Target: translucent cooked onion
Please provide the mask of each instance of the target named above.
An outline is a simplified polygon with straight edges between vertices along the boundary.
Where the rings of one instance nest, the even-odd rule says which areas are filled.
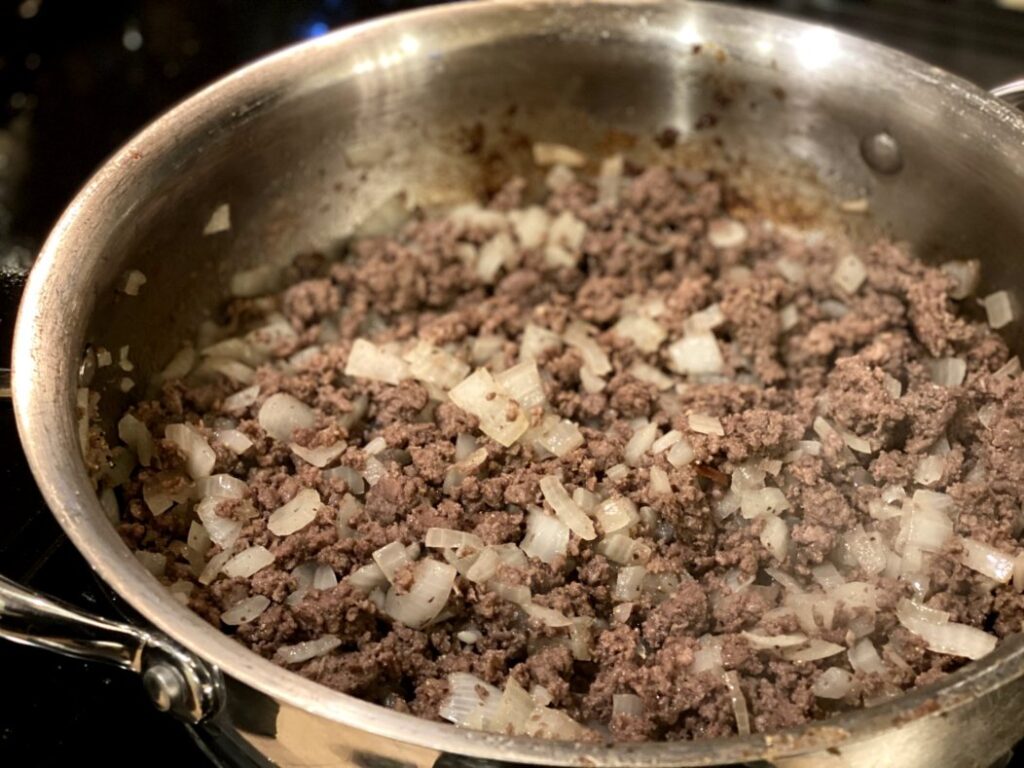
[[[499,232],[487,240],[480,248],[474,270],[478,278],[485,284],[493,284],[502,268],[515,262],[518,255],[516,246],[510,235],[505,232]]]
[[[1002,328],[1015,320],[1014,302],[1009,293],[1005,289],[988,295],[979,301],[985,309],[989,326],[994,329]]]
[[[667,473],[661,468],[656,466],[652,466],[649,471],[649,485],[650,493],[654,496],[666,496],[672,494],[672,487]]]
[[[332,588],[338,584],[337,576],[331,566],[325,564],[321,564],[317,566],[312,579],[312,588],[319,590],[327,590]]]
[[[956,387],[962,384],[966,376],[967,366],[965,359],[945,357],[927,361],[932,382],[942,387]]]
[[[853,682],[852,675],[847,671],[839,667],[830,667],[820,674],[812,684],[812,691],[818,698],[841,699],[849,695],[853,688]]]
[[[982,542],[969,538],[960,538],[961,551],[960,562],[969,568],[1000,583],[1009,583],[1014,573],[1014,558]]]
[[[725,322],[725,315],[718,303],[713,303],[703,309],[692,314],[683,321],[684,332],[687,336],[707,334],[719,327]]]
[[[453,566],[430,559],[423,559],[416,564],[413,571],[413,584],[406,593],[400,595],[393,585],[386,594],[384,609],[392,619],[412,628],[420,628],[440,614],[446,604],[455,581],[456,571]]]
[[[666,456],[668,463],[677,468],[690,464],[695,460],[695,453],[690,443],[683,438],[673,444],[669,449]]]
[[[596,531],[592,521],[572,499],[558,478],[554,476],[549,475],[542,478],[538,484],[545,499],[555,512],[556,516],[574,533],[582,539],[590,541],[596,538]]]
[[[260,616],[270,605],[270,600],[262,595],[256,595],[244,599],[236,603],[220,616],[221,623],[231,626],[235,626],[251,622]]]
[[[832,280],[841,290],[848,294],[855,294],[867,278],[867,271],[863,262],[856,255],[848,254],[839,260],[833,273]]]
[[[721,373],[724,368],[724,361],[716,338],[709,333],[686,336],[670,345],[667,349],[670,368],[678,373],[695,376]]]
[[[383,382],[392,385],[396,385],[409,376],[409,369],[405,361],[398,356],[381,348],[369,341],[360,338],[355,340],[349,355],[344,372],[348,376]]]
[[[720,420],[716,417],[705,414],[688,414],[688,425],[691,430],[700,434],[724,436],[724,428]]]
[[[519,345],[519,360],[523,362],[536,359],[550,350],[558,349],[563,343],[561,337],[547,329],[531,323],[525,326]]]
[[[133,450],[141,466],[150,466],[154,451],[154,443],[152,435],[144,423],[130,414],[125,414],[118,423],[118,436],[123,443]]]
[[[465,573],[466,578],[475,583],[485,583],[494,576],[501,561],[497,552],[491,547],[485,547],[473,563],[469,567]]]
[[[673,385],[673,379],[657,368],[641,361],[636,361],[630,367],[627,372],[636,379],[651,384],[661,391],[669,390]]]
[[[648,354],[656,352],[667,336],[666,330],[658,323],[651,318],[638,315],[628,315],[619,319],[611,330],[616,336],[633,342],[637,349]]]
[[[388,579],[380,568],[376,563],[369,563],[355,570],[349,575],[348,580],[351,585],[365,592],[369,592],[374,589],[383,587],[388,584]]]
[[[737,732],[741,735],[749,735],[751,732],[749,715],[746,700],[742,690],[737,671],[731,670],[724,673],[723,678],[727,687],[737,726]]]
[[[653,455],[659,454],[669,449],[683,439],[682,433],[677,430],[673,429],[655,440],[652,444],[650,450]]]
[[[560,557],[564,557],[568,546],[570,529],[563,521],[556,517],[549,515],[536,508],[531,510],[527,518],[525,535],[519,546],[527,556],[536,558],[548,564],[552,564]]]
[[[583,740],[594,737],[591,731],[573,719],[563,711],[545,707],[536,707],[528,719],[524,729],[525,734],[536,738],[566,740]]]
[[[848,654],[849,662],[854,671],[863,674],[886,674],[886,668],[873,643],[868,638],[863,638],[850,648]]]
[[[699,640],[699,648],[694,651],[692,664],[689,669],[694,675],[703,672],[719,672],[722,668],[721,641],[711,635],[704,635]]]
[[[515,443],[529,427],[529,421],[523,409],[513,401],[485,368],[480,368],[450,390],[449,396],[454,404],[478,419],[481,431],[503,446],[507,447]]]
[[[289,445],[290,450],[297,456],[304,461],[316,467],[321,468],[325,467],[334,461],[343,453],[346,448],[345,442],[337,442],[330,445],[311,448],[304,447],[295,443]]]
[[[549,227],[547,235],[547,243],[544,249],[545,265],[554,268],[574,267],[580,258],[580,247],[586,232],[586,225],[568,210],[563,210],[554,220]]]
[[[244,499],[248,492],[248,486],[244,481],[227,474],[217,474],[197,480],[195,486],[197,496],[201,498],[212,497],[220,499]]]
[[[202,435],[195,427],[189,424],[171,424],[165,428],[165,437],[174,444],[184,455],[186,462],[186,469],[190,476],[195,479],[209,476],[216,462],[216,454]]]
[[[268,531],[278,536],[287,536],[300,530],[310,524],[316,517],[322,505],[318,492],[310,487],[301,490],[287,503],[270,514],[267,524]]]
[[[216,512],[216,508],[224,500],[210,497],[202,500],[196,505],[195,510],[211,540],[223,549],[229,549],[237,539],[241,531],[242,521],[219,516]]]
[[[396,575],[399,571],[413,562],[409,555],[405,546],[400,541],[394,541],[376,550],[372,554],[373,560],[389,582],[394,583]]]
[[[251,384],[255,377],[255,371],[249,366],[234,359],[212,356],[205,358],[196,370],[196,376],[204,376],[210,374],[220,374],[236,384],[247,385]]]
[[[495,375],[495,380],[508,396],[517,402],[521,407],[529,409],[543,405],[546,399],[543,383],[536,362],[529,360],[513,366]]]
[[[953,622],[937,623],[924,620],[919,612],[909,609],[910,601],[901,601],[897,609],[897,618],[904,627],[924,640],[930,650],[940,653],[975,659],[981,658],[993,650],[998,642],[996,637],[981,630],[967,625]]]
[[[616,582],[612,592],[612,599],[617,602],[628,602],[637,600],[641,593],[644,579],[647,574],[646,568],[642,566],[627,566],[620,569],[617,575]]]
[[[603,501],[594,508],[593,514],[601,526],[603,532],[607,534],[631,527],[639,521],[639,517],[635,503],[627,497],[614,497]]]
[[[812,567],[811,571],[813,579],[824,589],[828,591],[845,583],[845,580],[833,563],[826,562],[820,565]]]
[[[634,694],[614,694],[612,698],[612,716],[614,717],[619,715],[642,716],[644,711],[644,707],[642,699],[638,696]]]
[[[351,493],[355,495],[362,495],[366,489],[366,485],[365,480],[361,474],[351,467],[344,465],[328,470],[324,474],[326,477],[343,481]]]
[[[707,238],[712,247],[719,249],[735,248],[744,244],[748,236],[747,228],[740,222],[732,219],[721,218],[710,221],[707,231]]]
[[[364,466],[362,475],[366,482],[371,486],[376,485],[387,473],[385,466],[375,457],[371,455],[364,460]]]
[[[941,478],[945,464],[944,456],[925,456],[919,461],[914,474],[914,481],[920,485],[931,486],[937,484]]]
[[[912,498],[910,515],[904,518],[906,529],[906,546],[928,551],[940,551],[953,535],[953,525],[948,513],[952,512],[954,507],[953,499],[946,494],[917,489]]]
[[[845,534],[845,540],[854,558],[862,570],[869,575],[875,575],[880,573],[886,568],[889,552],[880,535],[876,533],[868,534],[860,525]]]
[[[840,653],[845,650],[844,646],[822,640],[815,638],[811,638],[805,648],[787,649],[783,654],[787,660],[795,662],[809,662],[831,657]]]
[[[759,649],[777,649],[790,648],[806,644],[808,639],[804,634],[784,634],[771,636],[753,632],[744,631],[740,633],[752,648]]]
[[[560,419],[556,416],[548,415],[534,440],[534,445],[560,458],[583,445],[584,439],[577,425],[572,421],[565,419]]]
[[[538,248],[544,244],[550,224],[550,217],[544,209],[538,206],[531,206],[527,208],[509,211],[507,215],[508,219],[511,223],[513,231],[520,245],[526,249],[533,249]]]
[[[151,574],[158,577],[163,575],[165,571],[167,563],[167,558],[166,554],[148,552],[139,550],[134,552],[137,559]]]
[[[656,424],[652,423],[646,423],[636,429],[630,439],[625,446],[623,456],[627,464],[631,466],[637,466],[640,462],[641,458],[648,452],[656,439],[658,430]]]
[[[432,527],[427,530],[424,541],[426,546],[432,548],[454,548],[467,547],[482,550],[484,546],[482,539],[474,534],[457,530],[436,527]]]
[[[280,664],[287,665],[301,663],[325,655],[342,644],[341,639],[333,635],[325,635],[319,638],[291,645],[282,645],[275,650],[274,661]]]
[[[449,692],[448,696],[440,707],[438,713],[441,718],[459,726],[477,729],[485,729],[499,717],[502,692],[472,674],[459,672],[447,675]]]
[[[974,294],[980,281],[980,262],[976,260],[966,260],[962,261],[952,260],[941,265],[941,270],[951,278],[953,284],[949,292],[950,297],[959,300],[966,298]]]
[[[536,165],[544,167],[556,165],[561,165],[573,168],[583,167],[587,161],[586,155],[578,150],[563,144],[547,142],[535,142],[532,147],[533,160]]]
[[[530,617],[539,621],[548,627],[559,628],[570,627],[573,623],[573,619],[566,616],[559,611],[541,606],[534,603],[530,603],[521,607]]]
[[[488,588],[502,599],[517,605],[523,606],[531,603],[532,597],[530,590],[526,585],[518,584],[511,584],[494,579],[488,582]]]
[[[223,573],[229,577],[236,578],[248,578],[274,562],[275,556],[263,546],[256,545],[248,548],[240,552],[225,563],[222,569]]]
[[[779,312],[779,328],[784,333],[790,331],[798,325],[800,317],[799,312],[795,304],[791,303],[781,308]]]
[[[286,393],[277,393],[268,397],[261,407],[257,416],[257,420],[261,428],[274,439],[283,442],[288,442],[296,429],[307,429],[313,427],[316,421],[316,416],[314,411],[296,398]]]
[[[457,357],[425,341],[418,341],[416,345],[402,357],[408,364],[409,374],[415,379],[434,385],[446,390],[452,387],[468,375],[470,371],[469,366]]]
[[[225,563],[231,558],[232,554],[231,549],[226,549],[210,558],[202,570],[198,578],[199,584],[208,585],[212,583],[220,573]]]
[[[764,519],[764,526],[760,535],[760,540],[767,550],[779,561],[785,560],[788,548],[789,532],[787,524],[779,518],[768,514]]]
[[[602,377],[612,371],[612,365],[605,351],[590,337],[586,325],[575,323],[571,325],[563,336],[565,342],[579,351],[583,359],[583,366],[596,376]]]
[[[781,490],[773,487],[767,487],[756,490],[740,491],[740,508],[743,518],[750,519],[776,515],[790,508],[790,503]]]
[[[254,444],[248,436],[236,429],[214,430],[214,439],[219,442],[235,454],[240,455],[246,452]]]

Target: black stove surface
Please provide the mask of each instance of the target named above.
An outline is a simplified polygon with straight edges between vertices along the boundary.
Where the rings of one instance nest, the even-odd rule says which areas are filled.
[[[201,86],[261,54],[360,19],[429,4],[395,0],[111,0],[100,3],[51,0],[0,0],[0,362],[9,358],[10,335],[25,268],[61,209],[100,161],[149,120]],[[137,679],[128,674],[0,641],[0,667],[4,672],[0,709],[0,766],[65,766],[83,760],[109,766],[209,765],[221,762],[184,727],[150,706]],[[987,87],[1024,76],[1024,13],[973,0],[929,1],[778,0],[745,4],[825,22],[902,49]],[[39,496],[20,449],[9,402],[0,399],[0,484],[8,501],[0,517],[0,573],[94,612],[111,615],[112,609],[84,561],[62,535]]]

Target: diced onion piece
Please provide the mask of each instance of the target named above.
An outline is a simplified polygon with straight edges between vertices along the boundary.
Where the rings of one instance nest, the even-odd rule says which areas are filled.
[[[875,647],[869,639],[863,637],[849,649],[848,655],[851,667],[857,672],[863,674],[885,674],[886,670],[885,666]]]
[[[953,499],[947,494],[918,489],[913,495],[909,520],[905,516],[906,532],[906,546],[927,551],[937,552],[941,550],[953,535],[953,525],[947,513],[953,511]]]
[[[630,537],[621,533],[611,533],[598,542],[596,550],[614,563],[622,565],[634,562],[634,553],[638,543]]]
[[[744,631],[740,633],[752,648],[759,649],[775,649],[790,648],[803,645],[807,642],[808,638],[802,634],[784,634],[771,636],[753,632]]]
[[[809,642],[806,648],[792,649],[788,649],[782,653],[787,660],[797,662],[806,662],[815,661],[833,656],[844,651],[844,646],[829,642],[820,639],[812,638]]]
[[[481,246],[475,268],[476,275],[483,283],[490,284],[494,283],[498,274],[503,266],[512,264],[518,255],[515,244],[509,234],[505,232],[498,232]]]
[[[941,264],[941,270],[952,280],[953,284],[949,292],[950,297],[958,300],[966,298],[974,294],[980,281],[980,262],[976,260],[966,260],[962,261],[954,260]]]
[[[227,549],[231,547],[240,534],[242,526],[242,521],[219,516],[216,512],[216,508],[224,500],[213,497],[209,497],[199,502],[196,506],[195,510],[211,540],[223,549]]]
[[[996,637],[981,630],[967,625],[953,622],[937,623],[923,619],[920,613],[912,608],[913,604],[903,599],[897,607],[897,618],[904,627],[924,640],[930,650],[935,652],[975,659],[981,658],[993,650],[998,642]]]
[[[409,555],[406,547],[400,541],[394,541],[378,549],[372,553],[373,560],[389,582],[394,583],[396,575],[400,570],[413,562]]]
[[[316,467],[321,468],[325,467],[339,457],[344,451],[346,447],[345,443],[341,442],[337,442],[327,446],[321,446],[313,448],[307,448],[292,442],[289,447],[293,453],[304,461]]]
[[[1015,558],[1014,563],[1014,569],[1012,578],[1012,582],[1015,589],[1020,592],[1024,592],[1024,552]]]
[[[290,645],[282,645],[275,650],[274,661],[280,664],[287,665],[301,663],[325,655],[342,644],[341,638],[333,635],[325,635],[319,638]]]
[[[690,443],[684,439],[680,439],[671,446],[666,456],[668,463],[677,468],[692,463],[695,457],[695,453]]]
[[[652,454],[656,455],[665,451],[681,441],[683,437],[680,431],[673,429],[662,436],[657,438],[652,444],[650,450]]]
[[[547,416],[544,425],[538,436],[534,441],[536,445],[559,458],[578,448],[583,445],[584,439],[577,425],[569,420],[551,416],[549,421]]]
[[[275,561],[275,556],[264,547],[256,545],[245,549],[226,562],[222,569],[223,573],[229,577],[236,578],[248,578]]]
[[[966,566],[1000,583],[1009,583],[1013,576],[1014,570],[1014,558],[986,544],[971,538],[961,538],[960,543],[962,550],[959,561]]]
[[[867,278],[867,271],[863,262],[856,255],[848,254],[839,260],[832,275],[832,282],[847,294],[855,294]]]
[[[596,531],[591,520],[572,499],[561,482],[557,477],[548,475],[542,478],[539,483],[540,489],[545,499],[555,512],[556,516],[573,532],[584,540],[592,540],[596,538]]]
[[[244,599],[236,603],[220,616],[221,622],[230,626],[235,626],[251,622],[260,616],[270,605],[270,599],[262,595],[256,595]]]
[[[811,571],[813,579],[824,589],[828,591],[845,583],[845,580],[833,563],[826,562],[820,565],[812,567]]]
[[[217,474],[198,480],[195,485],[197,497],[204,498],[211,497],[221,499],[244,499],[248,492],[248,486],[244,481],[227,474]]]
[[[239,455],[246,452],[254,444],[248,436],[236,429],[225,429],[214,431],[214,438],[234,453]]]
[[[298,429],[307,429],[313,427],[316,421],[316,414],[311,408],[289,394],[283,393],[276,393],[268,398],[263,404],[258,412],[257,419],[262,429],[275,440],[286,442],[290,440],[294,431]]]
[[[355,495],[362,495],[365,491],[366,484],[362,475],[351,467],[344,465],[328,470],[324,474],[326,477],[343,481],[351,493]]]
[[[466,578],[475,583],[484,583],[493,577],[501,563],[501,559],[495,549],[491,547],[487,547],[482,550],[477,558],[467,570],[465,574]]]
[[[656,423],[646,423],[636,429],[624,449],[624,458],[627,464],[633,466],[637,466],[644,454],[648,452],[656,439],[658,430]]]
[[[857,526],[846,534],[845,541],[857,563],[864,572],[870,575],[880,574],[886,567],[888,560],[888,549],[882,540],[880,535],[876,533],[867,534],[861,526]]]
[[[966,376],[967,366],[965,359],[954,357],[945,357],[927,361],[932,382],[938,385],[946,387],[956,387],[962,384]]]
[[[555,165],[562,165],[575,168],[584,166],[587,161],[586,156],[578,150],[563,144],[547,142],[537,142],[533,144],[532,151],[534,162],[539,166],[545,167]]]
[[[702,434],[711,435],[724,436],[724,428],[720,420],[716,417],[709,415],[700,413],[688,414],[688,427],[694,432]]]
[[[225,398],[223,405],[224,410],[229,411],[239,411],[249,407],[255,403],[260,393],[260,386],[256,384],[241,390]]]
[[[568,545],[570,529],[561,519],[545,514],[542,510],[532,509],[528,516],[525,536],[519,546],[527,556],[537,558],[548,564],[554,563],[558,557],[564,556]]]
[[[580,256],[580,250],[586,231],[586,224],[569,211],[564,209],[555,219],[549,227],[547,239],[547,244],[544,249],[545,262],[550,267],[556,268],[571,267],[576,264]]]
[[[482,639],[482,634],[477,630],[462,630],[456,634],[457,639],[462,642],[470,645],[475,643]]]
[[[522,585],[509,584],[498,580],[491,580],[488,584],[489,589],[504,600],[521,606],[530,604],[532,600],[532,596],[529,587]]]
[[[211,557],[201,572],[198,578],[199,584],[208,585],[212,583],[220,573],[225,563],[231,558],[232,554],[231,549],[226,549]]]
[[[538,206],[531,206],[527,208],[509,211],[507,215],[515,235],[521,246],[527,249],[539,248],[547,238],[547,232],[550,225],[550,217],[544,209]]]
[[[495,375],[495,380],[505,393],[524,408],[530,409],[544,404],[546,400],[544,388],[537,365],[534,361],[524,361],[505,370]]]
[[[485,724],[486,729],[497,733],[516,734],[524,734],[527,721],[536,706],[531,695],[516,682],[514,678],[509,675],[502,695],[498,714],[492,723]]]
[[[626,715],[631,716],[642,716],[644,709],[643,701],[640,697],[634,694],[614,694],[612,697],[612,716]]]
[[[764,517],[764,526],[760,535],[760,540],[769,552],[780,561],[785,560],[788,546],[789,532],[787,524],[781,519],[771,515]]]
[[[605,473],[607,479],[613,483],[616,483],[628,477],[629,473],[629,468],[624,464],[619,463],[608,468]]]
[[[563,711],[544,707],[536,707],[528,719],[524,729],[526,735],[537,738],[565,740],[572,741],[593,738],[593,733],[588,729],[573,719]]]
[[[921,485],[930,486],[934,485],[941,479],[945,463],[944,457],[939,455],[930,455],[924,457],[919,461],[914,474],[914,481]]]
[[[595,507],[593,514],[601,526],[604,533],[607,534],[630,527],[639,521],[639,516],[634,502],[626,497],[614,497],[603,501]]]
[[[598,189],[598,201],[600,205],[613,206],[617,203],[619,196],[619,191],[625,163],[622,154],[617,154],[604,159],[601,164],[597,185]]]
[[[642,566],[628,566],[620,569],[617,575],[616,582],[612,592],[612,599],[617,602],[637,601],[641,593],[644,579],[647,574],[646,568]]]
[[[790,508],[790,503],[781,490],[773,487],[768,487],[759,489],[740,492],[740,508],[742,516],[747,519],[776,515]]]
[[[558,349],[562,344],[562,339],[556,333],[531,323],[525,326],[520,342],[519,351],[519,360],[523,362],[536,359],[550,350]]]
[[[349,583],[353,586],[365,592],[368,592],[376,588],[384,587],[388,582],[387,577],[376,563],[369,563],[353,571],[348,578]]]
[[[313,522],[322,505],[318,492],[310,487],[301,490],[288,502],[270,514],[267,524],[268,531],[278,536],[287,536],[300,530]]]
[[[345,375],[360,378],[396,385],[409,376],[409,370],[404,360],[398,356],[387,351],[364,339],[359,338],[354,341],[344,371]]]
[[[693,662],[689,668],[692,673],[697,674],[704,672],[718,672],[722,669],[721,641],[709,635],[700,637],[700,645],[693,655]]]
[[[667,349],[670,368],[678,373],[697,376],[720,373],[724,368],[724,361],[716,338],[711,333],[703,333],[684,337],[670,345]]]
[[[474,534],[457,530],[436,527],[432,527],[427,530],[424,542],[427,547],[434,548],[450,548],[469,547],[480,550],[484,547],[483,541]]]
[[[122,442],[130,448],[136,455],[140,465],[148,467],[151,463],[154,451],[154,443],[152,435],[144,423],[130,414],[125,414],[118,423],[118,435]]]
[[[152,574],[158,577],[163,575],[166,568],[167,558],[166,554],[148,552],[148,551],[139,550],[134,553],[139,562]]]
[[[425,559],[417,562],[413,572],[413,583],[408,592],[400,595],[393,585],[388,591],[385,600],[384,610],[393,619],[412,628],[420,628],[440,614],[446,604],[456,578],[456,570],[453,566],[430,559]]]
[[[870,454],[874,452],[874,448],[868,439],[861,437],[850,431],[836,425],[834,428],[846,445],[853,451],[863,454]]]
[[[812,691],[818,698],[841,699],[847,696],[853,690],[853,682],[852,675],[847,671],[839,667],[829,667],[812,683]]]
[[[496,721],[500,714],[502,692],[472,674],[457,672],[447,676],[449,694],[440,707],[438,713],[440,717],[459,726],[477,729],[483,729]]]
[[[726,318],[719,304],[714,303],[690,315],[683,322],[683,329],[686,336],[697,335],[706,335],[723,324]]]
[[[470,368],[466,363],[453,355],[424,341],[418,341],[416,345],[403,356],[409,367],[409,373],[413,378],[442,388],[446,390],[454,386],[469,374]]]
[[[1013,356],[993,374],[994,377],[1001,378],[1011,378],[1016,376],[1022,371],[1022,366],[1019,357]]]
[[[730,219],[722,218],[711,221],[708,226],[707,237],[709,243],[717,249],[737,248],[747,241],[748,234],[747,229],[741,222]]]
[[[1014,302],[1009,293],[1005,289],[988,295],[979,301],[985,309],[989,326],[994,329],[1002,328],[1012,322],[1015,318]]]
[[[739,680],[738,674],[734,669],[724,673],[723,678],[727,687],[737,726],[737,732],[741,735],[749,735],[751,732],[749,715],[746,701]]]
[[[565,342],[579,351],[583,359],[583,366],[596,376],[602,377],[612,371],[612,365],[606,353],[596,341],[589,336],[585,326],[573,323],[563,336]]]
[[[191,477],[195,479],[209,476],[216,462],[216,454],[202,435],[195,427],[189,424],[171,424],[165,428],[165,437],[173,443],[182,452],[186,460],[186,469]]]
[[[665,496],[672,494],[672,487],[667,473],[661,468],[657,466],[652,466],[649,471],[649,479],[650,493],[654,496]]]
[[[795,304],[789,303],[780,309],[779,314],[779,326],[781,331],[785,333],[791,330],[797,326],[800,318],[798,309]]]
[[[641,361],[636,361],[630,367],[627,372],[636,379],[651,384],[661,391],[669,390],[673,385],[673,379],[663,372],[655,367]]]
[[[559,611],[532,603],[521,607],[530,617],[539,621],[549,627],[556,628],[571,627],[574,621]]]
[[[637,315],[628,315],[619,319],[617,323],[610,330],[621,338],[632,341],[636,348],[645,353],[655,353],[668,334],[663,327],[651,318]]]
[[[529,421],[523,409],[509,397],[486,369],[480,368],[449,391],[449,396],[454,404],[478,418],[481,431],[502,445],[507,447],[513,444],[529,427]]]

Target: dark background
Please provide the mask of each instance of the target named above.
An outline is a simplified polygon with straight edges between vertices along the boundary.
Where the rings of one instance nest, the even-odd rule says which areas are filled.
[[[430,4],[393,0],[0,0],[0,367],[9,357],[10,334],[23,273],[56,217],[92,170],[141,126],[196,89],[261,54],[360,19]],[[63,766],[85,761],[107,766],[205,765],[210,758],[182,726],[152,710],[133,676],[0,642],[0,766]],[[822,21],[898,47],[987,87],[1024,76],[1024,13],[987,2],[778,0],[745,4]],[[19,449],[8,401],[0,401],[0,573],[95,611],[112,612],[83,561],[62,536],[38,496]]]

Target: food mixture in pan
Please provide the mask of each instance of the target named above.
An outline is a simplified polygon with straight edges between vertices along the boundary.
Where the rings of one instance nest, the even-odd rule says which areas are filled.
[[[264,267],[234,277],[235,300],[180,353],[106,439],[94,428],[89,452],[103,503],[142,562],[184,603],[257,653],[311,680],[403,712],[496,732],[579,739],[674,740],[771,731],[886,699],[943,677],[1021,629],[1024,613],[1021,503],[1024,492],[1024,379],[995,329],[1012,320],[1007,293],[976,297],[977,264],[924,265],[891,241],[856,250],[841,238],[799,231],[762,218],[721,176],[685,168],[589,160],[566,146],[536,145],[533,153],[546,174],[542,192],[514,179],[491,198],[437,215],[419,213],[384,234],[353,237],[337,255],[301,254],[280,274]],[[97,363],[130,367],[130,349],[98,352]],[[146,291],[137,273],[125,291]]]

